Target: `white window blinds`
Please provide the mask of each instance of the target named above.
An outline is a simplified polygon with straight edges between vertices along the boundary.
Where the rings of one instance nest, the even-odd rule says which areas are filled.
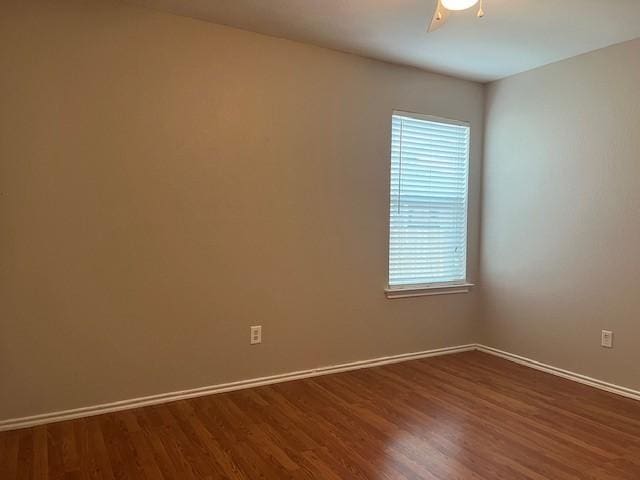
[[[440,284],[461,284],[466,282],[468,176],[470,129],[468,124],[394,111],[392,122],[389,277],[389,287],[401,287]]]

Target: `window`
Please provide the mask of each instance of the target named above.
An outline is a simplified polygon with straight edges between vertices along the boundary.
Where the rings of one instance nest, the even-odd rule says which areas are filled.
[[[467,250],[467,214],[470,126],[466,123],[401,112],[393,112],[392,123],[389,263],[389,287],[386,291],[388,297],[401,297],[431,294],[467,292],[470,286],[466,278]]]

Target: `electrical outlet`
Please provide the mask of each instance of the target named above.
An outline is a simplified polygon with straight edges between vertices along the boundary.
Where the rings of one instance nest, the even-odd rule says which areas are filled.
[[[606,330],[602,330],[601,337],[601,346],[607,348],[613,348],[613,332],[611,331]]]
[[[258,344],[262,342],[262,330],[261,332],[262,327],[260,326],[251,326],[250,329],[250,343],[251,345],[256,344]]]

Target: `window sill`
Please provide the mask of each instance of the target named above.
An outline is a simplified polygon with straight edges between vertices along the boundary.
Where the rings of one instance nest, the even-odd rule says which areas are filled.
[[[385,296],[389,299],[407,298],[423,296],[442,295],[465,293],[469,293],[474,284],[468,283],[462,284],[451,284],[404,287],[385,288]]]

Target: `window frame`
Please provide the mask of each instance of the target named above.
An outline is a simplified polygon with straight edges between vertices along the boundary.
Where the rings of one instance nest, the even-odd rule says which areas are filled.
[[[388,227],[387,244],[387,286],[384,290],[386,297],[390,299],[415,297],[422,296],[468,293],[474,285],[468,280],[469,238],[468,234],[470,193],[470,174],[472,134],[472,127],[470,122],[400,110],[393,110],[391,116],[389,142],[390,147],[389,166],[389,196],[387,208],[387,223]],[[466,170],[466,177],[467,185],[465,203],[465,223],[464,227],[465,245],[465,278],[456,281],[393,286],[389,285],[390,275],[391,240],[391,217],[390,213],[391,197],[391,179],[393,139],[393,116],[401,116],[429,122],[439,123],[447,125],[463,126],[469,128],[469,140],[467,152]]]

